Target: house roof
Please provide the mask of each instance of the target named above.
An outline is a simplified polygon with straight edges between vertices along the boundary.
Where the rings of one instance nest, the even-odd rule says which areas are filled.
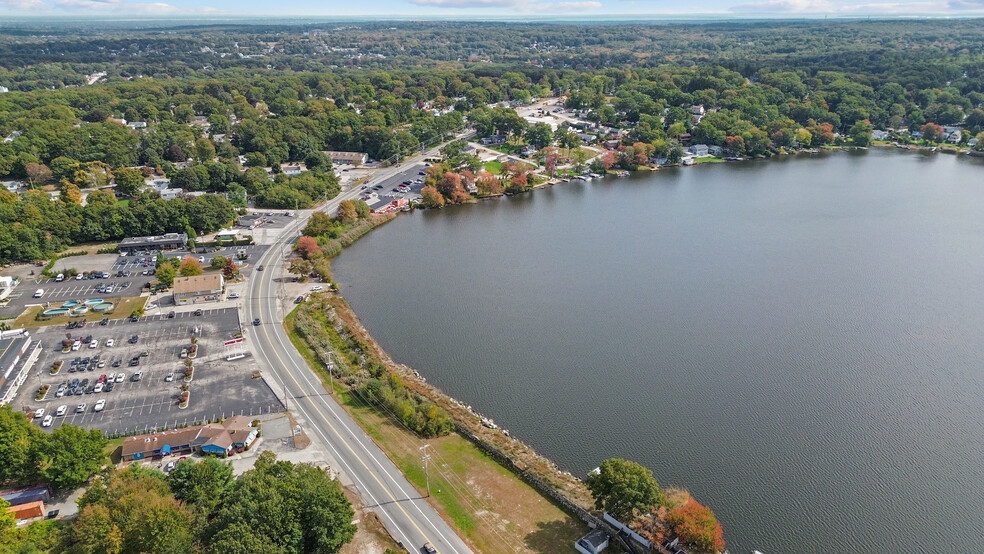
[[[41,500],[14,506],[8,507],[8,511],[14,514],[16,519],[20,520],[39,516],[44,514],[44,504]]]
[[[223,279],[221,273],[209,273],[200,275],[174,278],[172,289],[175,294],[188,293],[208,292],[222,289]]]
[[[609,537],[607,533],[600,529],[595,528],[577,542],[585,546],[591,545],[593,551],[608,545]]]

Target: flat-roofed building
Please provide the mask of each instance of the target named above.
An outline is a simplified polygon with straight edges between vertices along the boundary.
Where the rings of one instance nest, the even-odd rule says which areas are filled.
[[[118,247],[121,252],[136,250],[158,249],[163,250],[170,250],[182,248],[188,243],[188,235],[185,233],[165,233],[167,234],[156,236],[132,237],[124,239],[120,242]]]
[[[222,273],[209,273],[200,275],[184,277],[175,277],[172,286],[172,296],[176,305],[185,305],[202,301],[218,301],[221,297],[224,282]]]
[[[366,163],[368,159],[368,154],[363,152],[328,151],[324,152],[335,165],[361,165]]]

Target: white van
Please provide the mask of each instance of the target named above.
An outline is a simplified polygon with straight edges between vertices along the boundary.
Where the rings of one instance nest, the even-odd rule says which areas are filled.
[[[64,281],[64,274],[60,273],[56,276],[55,280],[56,282],[60,282]]]
[[[42,289],[37,289],[33,296],[33,298],[40,298],[43,296],[44,292],[44,290]]]

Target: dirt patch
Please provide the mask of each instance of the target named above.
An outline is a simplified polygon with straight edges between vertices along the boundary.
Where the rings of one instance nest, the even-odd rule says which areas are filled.
[[[311,439],[302,431],[299,433],[292,433],[292,444],[295,449],[303,449],[307,447],[311,444]],[[290,422],[290,426],[292,430],[298,429],[299,425],[290,412],[287,412],[288,417]]]
[[[399,552],[404,551],[385,529],[382,523],[376,514],[370,510],[365,509],[358,495],[343,487],[344,493],[351,503],[355,513],[354,518],[357,526],[357,530],[352,540],[340,549],[339,554],[383,554],[388,550]]]

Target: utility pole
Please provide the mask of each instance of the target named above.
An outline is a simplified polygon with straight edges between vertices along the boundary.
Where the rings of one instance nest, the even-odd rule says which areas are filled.
[[[326,366],[329,373],[330,381],[330,392],[333,396],[334,391],[333,386],[333,372],[334,364],[332,358],[332,353],[330,350],[328,353],[329,360]]]
[[[422,459],[423,461],[425,472],[425,477],[427,493],[427,496],[430,497],[429,479],[428,466],[428,462],[430,458],[427,449],[430,445],[426,444],[419,448],[419,449],[423,451]]]

